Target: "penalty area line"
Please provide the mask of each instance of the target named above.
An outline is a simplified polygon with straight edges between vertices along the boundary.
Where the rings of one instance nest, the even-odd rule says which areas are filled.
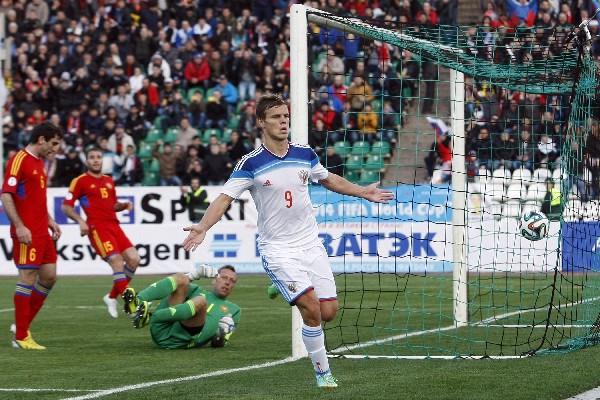
[[[235,373],[272,367],[292,362],[297,360],[297,358],[291,357],[275,361],[259,364],[255,364],[243,367],[229,369],[219,370],[203,374],[170,379],[142,383],[103,390],[92,393],[74,397],[69,397],[62,400],[83,400],[99,398],[119,393],[136,390],[143,389],[154,386],[163,385],[199,380],[207,378],[222,376]]]

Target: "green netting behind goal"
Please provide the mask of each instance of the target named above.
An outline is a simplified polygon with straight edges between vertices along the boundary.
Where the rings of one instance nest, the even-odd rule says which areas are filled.
[[[312,194],[322,235],[336,275],[340,308],[337,318],[326,325],[327,344],[330,353],[395,356],[520,356],[550,349],[573,349],[595,343],[600,291],[595,242],[600,235],[596,165],[586,150],[590,140],[598,139],[598,72],[581,36],[568,42],[568,32],[538,28],[498,30],[487,27],[400,26],[390,20],[362,21],[308,11],[309,143],[319,152],[324,166],[362,185],[379,181],[396,192],[396,201],[388,205],[374,205],[313,188]],[[519,235],[519,219],[527,210],[544,210],[551,219],[548,238],[534,243]],[[457,309],[467,314],[457,318]]]

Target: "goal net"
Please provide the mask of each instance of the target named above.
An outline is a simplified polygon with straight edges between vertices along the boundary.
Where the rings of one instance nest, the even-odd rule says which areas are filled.
[[[493,29],[489,27],[405,26],[385,17],[373,20],[346,18],[295,5],[291,10],[291,139],[310,143],[317,151],[325,167],[363,186],[377,181],[395,192],[396,200],[381,206],[313,187],[311,193],[322,237],[337,279],[339,307],[337,318],[325,326],[329,353],[345,355],[439,357],[472,356],[517,357],[551,349],[573,349],[595,343],[600,296],[598,281],[600,234],[597,172],[599,161],[588,155],[588,145],[599,140],[597,103],[598,77],[595,63],[587,53],[584,32],[573,40],[564,32],[542,28]],[[525,212],[542,210],[550,219],[548,236],[538,241],[528,241],[520,234],[519,219]]]

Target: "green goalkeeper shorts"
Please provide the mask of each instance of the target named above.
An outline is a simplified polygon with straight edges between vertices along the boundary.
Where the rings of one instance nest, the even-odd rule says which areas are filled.
[[[150,330],[152,339],[159,347],[167,349],[182,349],[202,346],[211,340],[218,330],[218,321],[207,317],[202,331],[195,335],[191,335],[179,321],[167,322],[150,322]]]

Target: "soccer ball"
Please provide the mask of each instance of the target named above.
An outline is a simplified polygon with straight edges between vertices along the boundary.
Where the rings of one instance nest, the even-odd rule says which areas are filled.
[[[219,327],[221,331],[222,329],[223,334],[226,335],[234,331],[235,329],[235,323],[231,316],[228,315],[223,317],[219,320]]]
[[[522,236],[529,240],[533,241],[537,241],[547,237],[549,225],[549,221],[546,215],[539,211],[530,211],[522,215],[520,222],[520,231]]]

